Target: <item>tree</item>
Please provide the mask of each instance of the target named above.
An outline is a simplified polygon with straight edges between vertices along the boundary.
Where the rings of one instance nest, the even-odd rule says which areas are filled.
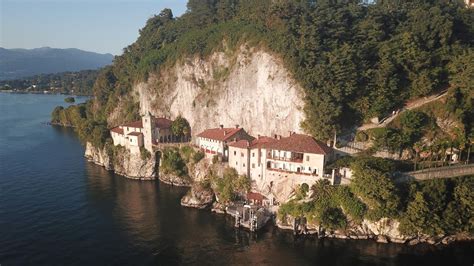
[[[407,210],[400,222],[400,230],[403,234],[408,235],[420,235],[426,231],[425,227],[429,226],[429,221],[431,214],[431,212],[426,201],[425,200],[422,192],[416,192],[415,196],[413,201],[409,203]]]
[[[63,100],[67,103],[74,103],[75,102],[75,98],[73,97],[67,97]]]
[[[321,216],[321,225],[326,228],[334,230],[339,229],[345,229],[347,223],[346,218],[344,214],[340,208],[329,208],[325,210],[324,210]]]
[[[182,140],[183,137],[187,138],[190,134],[190,126],[188,121],[180,115],[171,123],[171,130],[173,134],[173,135],[177,136]]]
[[[397,216],[399,211],[400,200],[397,194],[394,184],[387,175],[387,174],[377,170],[369,168],[354,168],[354,178],[350,186],[352,190],[368,207],[367,215],[370,220],[378,220],[384,217],[392,218]]]

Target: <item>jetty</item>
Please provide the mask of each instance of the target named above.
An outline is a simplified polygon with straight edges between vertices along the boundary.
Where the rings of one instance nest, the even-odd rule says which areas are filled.
[[[245,228],[253,232],[257,231],[263,227],[267,224],[271,217],[270,213],[262,206],[243,204],[236,204],[226,207],[226,213],[234,217],[235,219],[235,227],[240,228]]]

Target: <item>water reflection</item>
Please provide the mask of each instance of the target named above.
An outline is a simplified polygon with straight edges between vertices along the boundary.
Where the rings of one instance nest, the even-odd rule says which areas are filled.
[[[231,218],[226,216],[199,210],[181,207],[179,201],[188,189],[174,187],[156,182],[133,181],[114,174],[101,167],[86,163],[87,189],[91,204],[111,221],[134,253],[130,257],[138,256],[143,263],[176,264],[192,264],[196,263],[215,264],[247,264],[304,265],[310,264],[363,265],[416,265],[421,262],[429,262],[433,265],[443,265],[454,256],[454,248],[442,248],[431,246],[420,246],[412,247],[394,244],[381,244],[368,240],[307,239],[295,238],[291,233],[269,226],[257,234],[235,229]],[[463,249],[473,249],[468,246]]]

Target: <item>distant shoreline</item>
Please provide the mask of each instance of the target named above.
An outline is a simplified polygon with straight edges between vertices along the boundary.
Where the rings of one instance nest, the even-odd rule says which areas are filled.
[[[46,92],[42,91],[31,91],[25,92],[21,91],[9,90],[0,90],[0,93],[19,94],[26,94],[45,95],[60,95],[78,97],[93,97],[92,95],[80,94],[59,93]]]

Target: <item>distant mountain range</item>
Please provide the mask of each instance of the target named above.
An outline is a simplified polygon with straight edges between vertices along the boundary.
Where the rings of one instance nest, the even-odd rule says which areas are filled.
[[[61,49],[46,47],[31,49],[6,49],[0,47],[0,80],[14,79],[36,75],[69,71],[75,71],[95,69],[111,64],[114,56],[111,54],[101,54],[72,48],[68,49]]]

